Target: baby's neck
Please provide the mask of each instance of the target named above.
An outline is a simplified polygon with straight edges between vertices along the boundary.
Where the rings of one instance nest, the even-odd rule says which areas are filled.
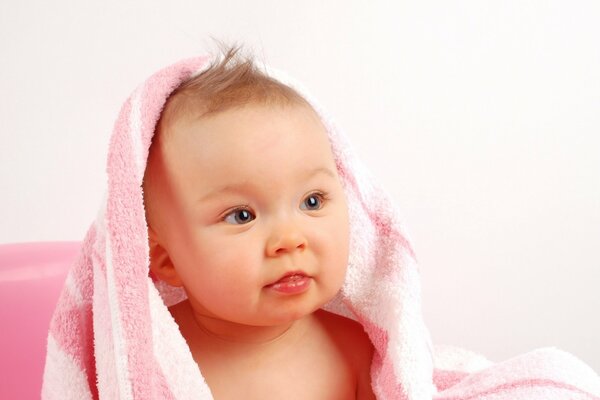
[[[252,345],[265,345],[273,343],[286,337],[295,332],[299,321],[293,321],[285,324],[273,326],[253,326],[233,323],[197,314],[194,314],[194,320],[197,326],[204,334],[212,339],[225,342]]]
[[[174,316],[178,323],[182,322],[187,325],[188,335],[191,331],[196,331],[196,335],[203,338],[203,341],[209,341],[221,346],[235,346],[262,347],[275,344],[295,337],[304,330],[306,323],[306,317],[286,323],[272,326],[255,326],[236,323],[204,315],[195,311],[188,301],[176,305],[172,311]]]

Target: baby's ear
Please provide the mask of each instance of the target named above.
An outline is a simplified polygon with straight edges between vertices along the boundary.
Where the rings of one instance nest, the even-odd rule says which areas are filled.
[[[167,251],[159,242],[155,231],[150,227],[148,227],[149,244],[150,252],[149,256],[150,258],[150,269],[154,276],[172,286],[179,287],[184,286],[172,262]]]

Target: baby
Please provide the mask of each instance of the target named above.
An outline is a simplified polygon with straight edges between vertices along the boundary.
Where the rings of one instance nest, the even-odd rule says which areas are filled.
[[[349,250],[349,222],[345,195],[339,179],[325,128],[315,111],[296,91],[258,71],[251,59],[240,60],[237,48],[228,49],[222,60],[178,87],[169,98],[158,123],[149,156],[143,184],[150,245],[150,269],[154,277],[174,286],[184,288],[187,299],[169,308],[215,399],[374,399],[370,381],[370,368],[373,351],[372,344],[359,323],[320,308],[336,295],[344,282]]]

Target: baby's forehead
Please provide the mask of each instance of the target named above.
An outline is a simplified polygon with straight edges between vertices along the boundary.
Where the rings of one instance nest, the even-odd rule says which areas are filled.
[[[168,163],[179,170],[200,166],[208,170],[226,167],[233,173],[260,172],[270,175],[273,168],[278,169],[298,170],[319,166],[335,167],[328,133],[324,124],[314,110],[303,105],[281,106],[252,105],[243,107],[234,108],[214,114],[183,118],[173,125],[163,152]]]
[[[323,121],[318,113],[308,102],[284,104],[280,103],[273,104],[251,103],[229,108],[215,112],[200,112],[182,113],[176,117],[170,119],[168,126],[164,124],[158,124],[153,141],[160,142],[162,147],[167,144],[171,147],[177,142],[185,142],[189,139],[205,133],[210,135],[216,129],[232,131],[241,139],[261,132],[246,127],[244,123],[252,127],[257,123],[267,127],[269,118],[279,119],[283,118],[289,121],[290,126],[303,126],[306,131],[319,131],[321,139],[329,142],[329,133]],[[280,134],[285,137],[286,131],[281,129]],[[214,140],[218,140],[219,136],[213,135]]]

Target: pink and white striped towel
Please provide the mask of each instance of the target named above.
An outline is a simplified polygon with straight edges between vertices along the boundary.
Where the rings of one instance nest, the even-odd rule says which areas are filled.
[[[163,106],[170,93],[183,81],[206,68],[212,57],[185,59],[157,72],[136,89],[123,106],[116,122],[110,144],[107,169],[108,181],[107,193],[98,215],[87,233],[78,259],[70,270],[50,327],[42,393],[42,399],[136,399],[212,399],[211,392],[167,308],[183,299],[184,294],[153,281],[149,276],[149,249],[141,185],[152,136]],[[327,127],[338,170],[348,199],[351,237],[349,265],[344,288],[325,309],[356,319],[363,325],[376,349],[371,369],[373,390],[379,400],[429,399],[448,400],[486,399],[573,399],[600,400],[600,380],[595,372],[573,356],[552,348],[540,349],[495,365],[482,357],[458,348],[432,346],[427,329],[422,319],[419,274],[414,253],[390,200],[356,158],[341,132],[301,86],[278,72],[267,70],[269,74],[295,88],[311,102]]]

